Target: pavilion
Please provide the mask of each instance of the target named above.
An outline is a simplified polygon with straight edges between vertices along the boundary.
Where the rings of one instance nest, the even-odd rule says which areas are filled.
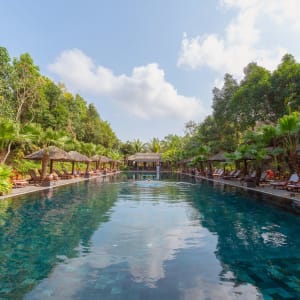
[[[135,170],[146,171],[144,170],[151,171],[155,171],[157,170],[157,166],[162,166],[162,158],[160,153],[136,153],[136,154],[129,156],[127,160],[128,160],[128,166],[133,169]]]

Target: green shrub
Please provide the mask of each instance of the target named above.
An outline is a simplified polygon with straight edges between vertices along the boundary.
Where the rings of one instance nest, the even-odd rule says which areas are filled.
[[[10,180],[10,175],[11,177],[12,172],[11,168],[3,164],[0,164],[0,195],[4,195],[9,193],[10,192],[12,188],[12,184]]]
[[[37,161],[32,161],[24,159],[19,160],[15,159],[13,163],[14,170],[15,169],[16,169],[20,175],[25,176],[29,174],[29,170],[32,169],[38,169],[42,166],[41,165],[40,161],[36,162]]]
[[[120,168],[121,171],[129,171],[130,169],[130,167],[125,165],[121,165]]]

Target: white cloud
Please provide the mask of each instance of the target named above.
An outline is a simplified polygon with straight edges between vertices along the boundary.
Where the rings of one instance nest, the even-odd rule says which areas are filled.
[[[222,74],[228,72],[241,78],[243,69],[249,62],[255,61],[259,64],[271,70],[275,68],[279,63],[283,55],[289,51],[279,44],[269,45],[267,48],[263,46],[263,35],[267,34],[266,28],[275,27],[279,28],[287,34],[294,35],[300,32],[300,1],[296,0],[287,0],[283,1],[273,0],[220,0],[222,9],[235,9],[237,14],[226,27],[224,38],[215,34],[211,34],[204,36],[189,37],[184,33],[181,48],[181,52],[178,61],[178,66],[183,66],[195,69],[199,69],[206,66]]]
[[[181,120],[189,120],[195,118],[200,119],[206,112],[199,100],[193,97],[187,97],[179,94],[172,84],[168,83],[165,79],[164,71],[155,63],[150,64],[134,68],[130,77],[124,74],[116,76],[111,70],[101,66],[96,66],[91,58],[78,49],[63,51],[55,62],[49,66],[50,71],[58,75],[69,88],[77,92],[85,92],[107,98],[117,104],[118,107],[138,117],[145,119],[159,117],[175,117]]]

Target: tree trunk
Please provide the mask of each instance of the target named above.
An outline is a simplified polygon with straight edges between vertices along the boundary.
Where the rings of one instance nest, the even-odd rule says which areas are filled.
[[[287,154],[289,155],[284,155],[284,159],[289,169],[291,174],[295,173],[297,164],[297,162],[293,156],[292,154]]]
[[[6,161],[11,151],[12,142],[9,142],[7,149],[7,150],[2,161],[0,162],[4,164]]]
[[[258,166],[257,164],[256,169],[256,177],[255,182],[256,180],[256,186],[259,186],[261,176],[262,170],[261,166]]]

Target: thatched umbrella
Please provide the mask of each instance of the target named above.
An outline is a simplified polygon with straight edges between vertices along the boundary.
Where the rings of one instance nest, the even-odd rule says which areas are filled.
[[[229,159],[225,156],[225,153],[227,152],[220,152],[218,153],[213,155],[207,159],[208,164],[209,168],[209,172],[212,173],[212,162],[224,162]],[[225,171],[225,167],[224,165],[224,169]]]
[[[53,165],[53,161],[69,161],[69,157],[68,153],[61,149],[55,146],[51,146],[44,148],[24,157],[25,159],[36,160],[41,160],[42,166],[42,173],[41,175],[42,179],[45,179],[47,172],[47,167],[49,160],[50,162],[50,173],[52,173]]]
[[[225,152],[220,152],[208,158],[208,161],[214,161],[223,162],[227,160],[228,160],[225,155]]]
[[[102,163],[107,163],[111,161],[108,157],[101,155],[97,155],[99,154],[92,156],[90,159],[91,161],[96,162],[96,169],[99,169],[99,164]]]
[[[88,173],[89,169],[89,164],[91,161],[87,156],[80,153],[76,151],[69,151],[68,154],[70,159],[69,159],[72,163],[72,173],[74,176],[74,166],[75,162],[83,162],[87,163],[86,173]]]
[[[241,159],[243,161],[244,165],[244,170],[245,176],[248,172],[248,166],[247,162],[250,161],[254,161],[256,160],[255,156],[250,154],[248,154],[244,155]],[[272,159],[272,157],[270,155],[266,154],[262,159],[262,161],[267,161]]]

